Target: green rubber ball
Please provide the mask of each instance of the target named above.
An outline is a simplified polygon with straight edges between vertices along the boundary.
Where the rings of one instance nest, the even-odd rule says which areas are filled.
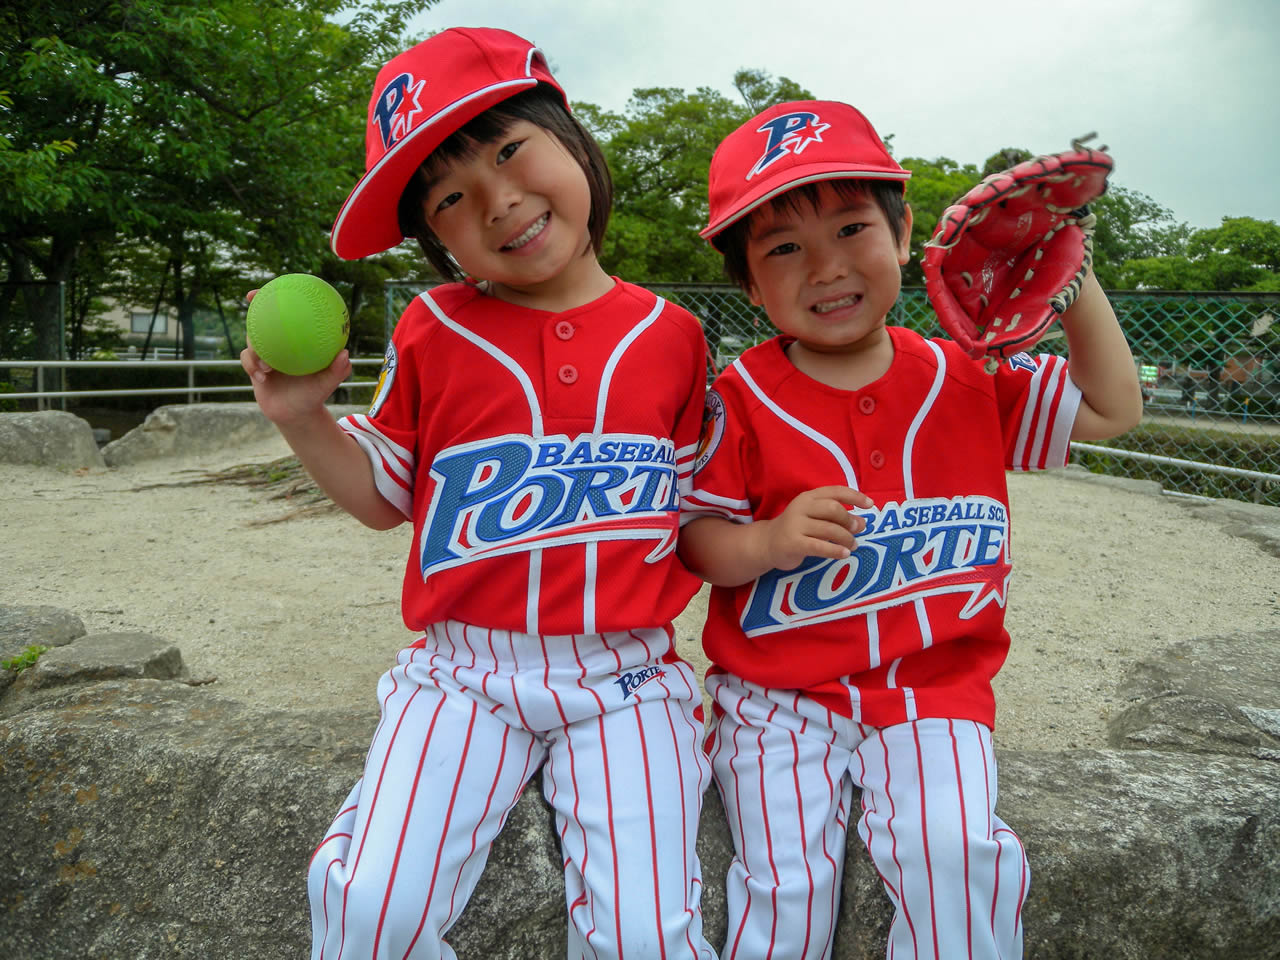
[[[323,279],[307,274],[284,274],[273,279],[259,289],[249,304],[246,316],[247,337],[255,352],[273,369],[288,375],[307,375],[327,368],[347,343],[350,325],[347,307],[341,295]]]

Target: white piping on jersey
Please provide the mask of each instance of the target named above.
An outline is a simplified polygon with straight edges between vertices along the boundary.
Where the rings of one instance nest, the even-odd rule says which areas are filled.
[[[844,473],[847,486],[857,490],[856,475],[850,462],[844,452],[831,440],[785,411],[759,388],[749,374],[739,357],[732,364],[748,387],[762,403],[784,422],[827,450],[833,456]]]
[[[928,616],[926,606],[923,598],[916,598],[914,602],[915,611],[922,638],[922,649],[929,648],[932,644],[932,638],[931,623]]]
[[[531,416],[531,436],[538,439],[544,436],[543,420],[537,396],[532,383],[526,372],[508,355],[495,345],[457,323],[445,314],[430,296],[428,291],[418,295],[441,323],[490,355],[510,371],[519,383],[527,399]],[[536,634],[536,629],[528,631]]]
[[[1024,469],[1023,464],[1027,440],[1041,402],[1040,386],[1046,366],[1041,355],[1037,370],[1032,376],[1028,402],[1024,408],[1019,427],[1019,431],[1012,459],[1014,464],[1020,469]]]
[[[525,632],[531,635],[538,635],[538,611],[540,595],[540,581],[542,553],[541,549],[528,550],[529,566],[529,574],[526,605],[526,627]]]
[[[666,301],[661,297],[657,297],[654,307],[649,314],[629,331],[615,347],[603,369],[598,393],[596,418],[593,432],[599,434],[603,429],[608,391],[614,371],[622,356],[633,342],[649,327],[653,324],[666,305]]]
[[[937,365],[934,379],[928,394],[918,410],[906,434],[903,453],[903,470],[905,499],[914,499],[914,488],[912,464],[915,438],[925,418],[931,410],[944,382],[946,374],[946,360],[940,348],[930,340],[925,338],[924,342],[934,354]]]
[[[375,486],[385,499],[403,513],[406,518],[412,519],[412,472],[403,465],[414,462],[414,454],[392,441],[373,426],[366,415],[358,414],[348,418],[351,425],[360,429],[347,428],[346,433],[358,443],[372,463],[383,468],[373,470]],[[403,482],[398,484],[392,476],[393,472]]]
[[[1073,428],[1082,394],[1078,387],[1071,378],[1068,366],[1064,378],[1063,392],[1058,405],[1046,453],[1046,464],[1051,467],[1065,462]]]
[[[585,544],[583,604],[583,633],[592,634],[596,633],[595,621],[598,544],[595,540]]]
[[[880,664],[880,654],[878,620],[877,611],[872,611],[865,615],[866,626],[868,635],[868,669],[876,669]]]
[[[903,687],[904,703],[906,714],[906,718],[909,722],[917,720],[917,712],[913,689],[910,687]]]

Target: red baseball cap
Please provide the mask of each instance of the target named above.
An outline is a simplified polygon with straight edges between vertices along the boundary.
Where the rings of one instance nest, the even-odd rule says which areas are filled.
[[[774,197],[794,187],[821,180],[853,178],[898,180],[904,182],[911,177],[889,154],[878,134],[863,114],[848,104],[831,101],[794,101],[771,106],[726,137],[713,154],[709,174],[709,224],[699,235],[710,241],[723,230]]]
[[[366,171],[343,205],[332,227],[331,248],[342,259],[356,259],[391,249],[404,239],[396,217],[399,200],[414,171],[442,142],[469,121],[501,101],[542,83],[552,86],[569,105],[563,90],[553,77],[543,53],[531,43],[508,31],[490,28],[450,28],[395,56],[378,73],[369,105],[366,135]]]

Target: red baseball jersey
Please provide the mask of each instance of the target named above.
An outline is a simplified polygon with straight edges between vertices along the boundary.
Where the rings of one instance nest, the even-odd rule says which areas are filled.
[[[703,640],[714,667],[769,688],[798,689],[859,722],[881,727],[931,715],[994,724],[993,677],[1006,657],[1009,639],[1002,622],[1011,565],[1006,471],[1064,466],[1080,394],[1059,356],[1018,354],[989,376],[950,340],[927,340],[904,328],[889,327],[895,355],[888,373],[859,391],[845,391],[824,385],[796,369],[785,356],[786,338],[776,338],[749,350],[725,371],[708,394],[705,426],[683,522],[708,514],[743,523],[777,516],[801,492],[827,485],[848,485],[870,496],[876,508],[856,511],[868,523],[849,559],[809,558],[793,570],[771,572],[737,588],[713,588]]]
[[[343,418],[341,425],[367,451],[379,490],[413,522],[415,530],[402,593],[402,616],[411,630],[450,618],[485,627],[548,635],[597,633],[663,625],[679,614],[700,584],[674,555],[680,498],[689,488],[705,395],[705,342],[693,315],[636,286],[616,280],[612,291],[592,302],[560,314],[512,305],[463,284],[444,285],[414,299],[397,325],[369,413]]]

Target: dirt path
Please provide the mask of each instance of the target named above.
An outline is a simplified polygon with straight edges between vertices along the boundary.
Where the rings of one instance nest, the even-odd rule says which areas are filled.
[[[280,707],[375,706],[374,686],[400,646],[413,639],[398,618],[398,592],[410,531],[374,532],[333,511],[275,522],[294,507],[269,498],[263,489],[225,483],[188,485],[196,476],[243,463],[265,463],[289,452],[275,440],[190,461],[166,460],[72,476],[38,468],[0,465],[0,567],[5,573],[0,602],[50,605],[73,611],[92,632],[142,631],[176,642],[194,676],[218,678],[208,689],[235,698]],[[1114,690],[1125,666],[1179,639],[1280,626],[1280,559],[1193,516],[1175,500],[1099,484],[1061,472],[1010,476],[1016,566],[1008,618],[1014,648],[998,680],[998,741],[1003,747],[1056,749],[1105,745],[1105,720],[1117,707]],[[700,594],[677,624],[685,656],[695,659],[705,596]]]

